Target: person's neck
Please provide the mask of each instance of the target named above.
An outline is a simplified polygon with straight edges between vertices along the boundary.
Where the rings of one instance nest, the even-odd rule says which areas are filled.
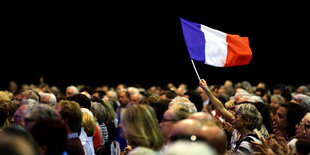
[[[251,133],[252,132],[244,127],[242,129],[238,130],[241,135],[240,139],[244,139],[245,137]]]
[[[282,135],[284,139],[288,140],[289,139],[289,135],[286,128],[281,130],[280,130]]]

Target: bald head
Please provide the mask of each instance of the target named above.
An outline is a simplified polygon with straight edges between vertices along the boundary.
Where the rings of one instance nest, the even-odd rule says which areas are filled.
[[[217,126],[203,126],[196,132],[196,136],[203,138],[215,149],[217,150],[219,154],[224,154],[227,146],[226,134],[225,133],[222,129]]]
[[[199,129],[201,127],[201,123],[199,121],[192,119],[184,119],[186,120],[182,120],[173,125],[171,133],[171,137],[172,141],[178,140],[179,138],[184,137],[190,137],[190,136],[195,134]]]
[[[188,116],[188,119],[192,119],[200,121],[202,123],[204,123],[210,121],[214,121],[211,115],[207,113],[203,112],[197,112],[195,113],[194,113]]]

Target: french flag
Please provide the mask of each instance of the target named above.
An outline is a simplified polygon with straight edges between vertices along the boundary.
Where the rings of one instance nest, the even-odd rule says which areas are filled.
[[[246,65],[251,61],[252,57],[252,52],[250,48],[248,37],[241,37],[238,35],[233,35],[222,32],[218,30],[213,29],[201,24],[196,23],[180,18],[182,26],[184,38],[186,43],[189,54],[191,59],[203,62],[206,64],[218,67],[228,67]]]

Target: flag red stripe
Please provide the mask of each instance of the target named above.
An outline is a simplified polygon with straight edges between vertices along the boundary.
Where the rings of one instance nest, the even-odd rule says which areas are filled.
[[[250,48],[249,43],[248,37],[240,37],[239,35],[235,35],[227,34],[226,41],[228,45],[227,46],[227,55],[226,62],[224,66],[225,67],[231,67],[233,66],[248,65],[252,58],[252,52]]]

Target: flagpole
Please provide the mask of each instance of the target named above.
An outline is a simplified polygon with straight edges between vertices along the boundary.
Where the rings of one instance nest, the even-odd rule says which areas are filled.
[[[198,73],[194,63],[192,59],[191,60],[192,64],[197,76],[199,80],[200,82],[201,80],[201,79]]]

